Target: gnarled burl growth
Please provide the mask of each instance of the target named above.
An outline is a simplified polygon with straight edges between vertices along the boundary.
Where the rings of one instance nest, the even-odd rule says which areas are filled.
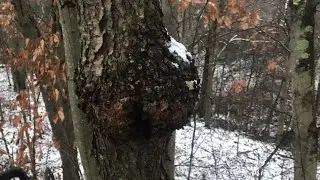
[[[161,11],[157,11],[154,6],[159,6],[159,1],[146,1],[134,2],[122,0],[113,2],[108,6],[106,2],[100,10],[101,15],[97,12],[95,16],[101,16],[100,21],[89,23],[95,26],[99,26],[98,30],[88,26],[84,26],[82,37],[83,41],[82,59],[77,69],[77,87],[83,87],[77,89],[77,93],[80,98],[80,107],[89,115],[88,119],[94,124],[97,131],[105,131],[110,138],[118,142],[140,138],[151,138],[159,135],[163,132],[169,132],[182,127],[187,123],[188,117],[193,111],[194,102],[197,96],[196,90],[189,87],[186,82],[197,79],[197,72],[191,58],[187,52],[179,52],[185,49],[172,49],[176,42],[167,33],[161,22],[162,15]],[[82,17],[90,21],[89,17]]]
[[[190,55],[184,46],[169,36],[162,22],[162,14],[159,0],[96,0],[84,1],[80,0],[73,4],[61,4],[62,13],[68,14],[70,9],[75,6],[78,11],[81,40],[81,57],[77,62],[74,80],[76,84],[76,93],[78,97],[79,107],[85,114],[85,119],[89,124],[90,131],[87,137],[82,136],[81,132],[75,131],[81,141],[80,150],[81,157],[89,164],[85,166],[86,175],[94,179],[174,179],[165,164],[173,162],[168,157],[168,145],[172,132],[176,129],[182,128],[188,121],[188,117],[193,111],[198,89],[194,87],[197,77],[197,71]],[[70,28],[71,21],[66,17],[62,24],[66,23],[65,30],[66,48],[73,52],[68,46],[75,42],[70,39],[73,32]],[[78,129],[86,130],[79,125]]]

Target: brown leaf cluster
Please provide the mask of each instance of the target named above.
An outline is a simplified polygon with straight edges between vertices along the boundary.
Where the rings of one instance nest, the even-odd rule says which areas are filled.
[[[247,14],[247,0],[227,0],[227,4],[228,14],[221,14],[220,8],[220,0],[179,0],[179,6],[181,11],[184,12],[190,7],[190,3],[196,7],[201,7],[206,6],[207,14],[203,18],[206,28],[211,21],[216,22],[219,26],[223,28],[225,27],[231,29],[232,25],[237,23],[243,30],[257,26],[260,22],[260,18],[256,10],[255,10]],[[172,5],[176,3],[176,0],[168,0],[168,3]]]

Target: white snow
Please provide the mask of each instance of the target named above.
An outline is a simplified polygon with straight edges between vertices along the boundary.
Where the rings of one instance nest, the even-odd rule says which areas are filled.
[[[180,56],[184,62],[190,63],[188,59],[188,57],[191,58],[191,56],[190,52],[187,51],[186,47],[182,44],[178,42],[172,37],[170,37],[170,41],[167,45],[170,52],[171,53],[177,56]],[[176,66],[179,64],[173,63],[171,63],[175,66]]]
[[[196,125],[196,134],[194,140],[194,145],[192,169],[190,179],[223,180],[254,180],[258,179],[259,173],[259,168],[261,168],[265,161],[274,149],[276,145],[263,143],[261,142],[252,140],[238,133],[234,132],[226,131],[222,129],[209,129],[205,128],[203,123],[197,122]],[[192,122],[192,126],[187,126],[183,129],[177,131],[176,136],[176,155],[175,164],[176,180],[186,180],[188,174],[191,148],[194,126]],[[293,163],[291,151],[278,150],[267,165],[263,170],[261,179],[266,180],[286,180],[293,179]],[[320,179],[319,168],[317,178]]]
[[[172,63],[172,65],[173,65],[177,68],[179,68],[179,65],[176,63]]]

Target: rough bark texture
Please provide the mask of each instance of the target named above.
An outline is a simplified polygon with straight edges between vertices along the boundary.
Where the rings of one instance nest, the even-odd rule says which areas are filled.
[[[162,23],[162,14],[159,0],[98,0],[73,2],[60,0],[60,7],[63,33],[65,41],[66,54],[68,61],[69,78],[73,78],[72,66],[77,68],[74,77],[78,99],[72,94],[72,103],[79,102],[79,107],[85,114],[85,120],[79,121],[81,125],[75,125],[80,148],[80,152],[84,166],[87,179],[173,179],[166,165],[168,161],[168,147],[171,135],[174,130],[183,127],[188,121],[188,117],[192,112],[195,100],[197,96],[197,91],[188,87],[185,81],[191,81],[196,79],[197,73],[193,63],[182,61],[180,57],[170,53],[168,49],[168,43],[170,39]],[[81,58],[76,54],[78,49],[77,44],[76,30],[71,30],[75,20],[76,10],[79,17],[79,25],[81,37]],[[85,138],[79,130],[85,130]],[[180,68],[176,68],[172,63],[177,63]],[[69,82],[72,88],[73,84]]]
[[[315,107],[314,98],[314,80],[315,74],[314,70],[315,66],[314,55],[314,23],[315,5],[315,1],[311,0],[292,1],[290,5],[292,13],[290,39],[290,46],[291,52],[289,60],[290,60],[290,67],[292,78],[293,104],[293,127],[295,135],[295,150],[294,157],[295,161],[294,166],[294,180],[316,180],[317,160],[317,143],[318,135],[316,125]]]
[[[75,136],[76,136],[76,142],[81,158],[81,162],[85,171],[85,175],[87,180],[103,180],[99,176],[93,155],[91,152],[92,132],[88,124],[83,117],[84,116],[78,107],[78,103],[77,98],[75,94],[74,71],[76,63],[80,58],[80,39],[78,26],[77,13],[77,8],[76,4],[67,0],[62,0],[58,2],[59,13],[61,21],[61,26],[63,34],[63,39],[65,52],[65,56],[67,65],[67,77],[69,101],[70,105]]]

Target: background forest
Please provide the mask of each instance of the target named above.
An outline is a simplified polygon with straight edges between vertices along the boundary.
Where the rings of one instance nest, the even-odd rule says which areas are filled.
[[[162,0],[161,5],[163,16],[160,27],[164,26],[170,36],[169,51],[183,59],[172,62],[173,66],[189,73],[187,62],[197,67],[198,79],[187,75],[185,82],[191,92],[199,90],[199,95],[195,103],[191,100],[187,103],[175,102],[178,108],[167,114],[153,110],[147,110],[157,116],[176,119],[181,117],[174,112],[184,108],[188,111],[194,107],[189,117],[183,116],[177,127],[171,128],[167,145],[169,158],[174,159],[174,164],[167,164],[158,176],[162,179],[198,179],[259,180],[266,179],[285,180],[320,179],[320,172],[318,167],[319,157],[318,136],[320,87],[318,62],[320,49],[319,36],[320,18],[318,1],[314,0],[170,0]],[[126,21],[136,22],[133,14],[140,14],[139,7],[132,13],[121,15],[121,9],[110,16],[113,22],[111,29],[107,25],[110,20],[95,22],[92,14],[85,14],[87,5],[77,5],[78,1],[70,1],[40,0],[1,0],[0,5],[0,139],[0,173],[14,166],[22,167],[32,178],[49,180],[53,176],[57,179],[93,179],[95,172],[89,175],[94,166],[83,159],[85,152],[83,146],[92,147],[79,139],[79,121],[73,120],[85,115],[79,113],[75,117],[74,95],[73,91],[79,96],[80,108],[84,113],[91,112],[99,117],[112,116],[122,119],[119,108],[129,112],[130,116],[135,116],[140,103],[127,107],[116,104],[102,113],[98,113],[105,104],[92,108],[98,112],[86,110],[85,102],[81,101],[86,95],[90,90],[81,90],[88,88],[89,80],[85,79],[86,70],[74,68],[75,76],[83,78],[70,87],[70,74],[69,60],[74,54],[67,49],[73,45],[69,38],[77,27],[72,27],[70,31],[64,25],[79,18],[80,35],[75,37],[81,40],[81,55],[82,65],[86,66],[85,60],[90,59],[90,50],[85,51],[83,47],[97,46],[99,40],[88,42],[94,38],[90,33],[98,33],[93,28],[107,26],[105,32],[116,32],[102,37],[111,41],[131,44],[131,39],[116,39],[126,33],[135,37],[141,34],[134,31],[126,31],[131,22],[127,26]],[[134,179],[148,179],[147,159],[137,157],[135,161],[146,161],[133,167],[126,167],[128,174],[118,172],[128,179],[132,169],[146,175],[131,174]],[[106,133],[108,138],[118,137],[122,140],[128,138],[122,133],[124,125],[111,118],[110,122],[120,124],[108,126],[111,133]],[[151,27],[140,37],[148,42],[155,36]],[[101,170],[98,174],[106,179],[120,178],[119,174],[110,177],[110,172]],[[129,155],[124,158],[114,159],[120,162],[114,169],[132,161]],[[98,167],[112,167],[112,161],[97,161]],[[157,109],[165,109],[172,104],[163,103],[162,99],[156,99],[161,102]],[[96,101],[112,98],[100,92]],[[71,9],[79,6],[80,13],[73,17]],[[111,59],[115,57],[107,47],[105,53]],[[127,5],[123,0],[112,9]],[[66,18],[65,6],[69,8],[70,19]],[[147,56],[158,57],[157,53],[146,52]],[[119,45],[119,49],[128,49],[132,46]],[[128,69],[119,72],[131,74],[130,64]],[[139,68],[139,61],[134,61],[133,66]],[[105,144],[96,143],[102,146],[92,148],[103,149]],[[111,141],[112,147],[121,146]],[[141,147],[150,148],[141,141]],[[133,49],[129,54],[134,54],[137,49]],[[145,5],[144,13],[149,13]],[[139,1],[127,0],[135,3]]]

